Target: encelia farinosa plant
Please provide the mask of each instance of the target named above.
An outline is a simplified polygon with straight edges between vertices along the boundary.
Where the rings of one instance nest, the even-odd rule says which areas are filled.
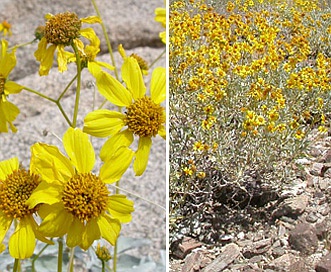
[[[170,111],[172,115],[170,119],[170,230],[173,238],[184,226],[192,235],[196,235],[209,242],[217,241],[217,228],[232,221],[231,212],[249,207],[262,207],[278,197],[284,188],[296,178],[296,159],[306,156],[310,139],[327,135],[331,122],[330,37],[330,9],[325,1],[236,1],[171,1],[169,27]],[[196,222],[204,222],[205,229],[197,228]]]
[[[128,55],[121,44],[118,49],[122,58],[121,72],[119,76],[108,36],[96,2],[91,0],[97,15],[80,18],[72,11],[45,15],[45,24],[36,28],[34,41],[18,45],[10,45],[11,25],[5,19],[0,25],[1,42],[0,47],[0,133],[16,133],[18,129],[15,125],[15,121],[20,112],[20,105],[11,101],[11,95],[22,95],[26,91],[38,96],[40,100],[47,100],[57,106],[68,127],[61,138],[62,145],[58,146],[37,142],[30,147],[31,151],[30,165],[26,167],[21,164],[17,155],[10,153],[10,158],[0,162],[0,252],[8,251],[13,260],[12,271],[23,271],[21,261],[31,259],[30,271],[36,271],[35,264],[48,246],[58,244],[57,257],[57,271],[62,271],[65,245],[69,250],[68,271],[74,271],[75,249],[79,248],[85,251],[92,247],[97,257],[101,262],[100,271],[117,271],[117,244],[122,224],[131,222],[135,203],[121,190],[120,183],[121,178],[133,162],[133,170],[136,176],[143,175],[147,167],[153,138],[159,136],[166,139],[165,126],[166,119],[164,103],[166,96],[166,73],[164,67],[151,68],[154,63],[149,64],[141,57],[136,54]],[[16,65],[16,53],[22,46],[35,44],[34,56],[39,65],[39,76],[48,77],[56,59],[57,70],[65,76],[69,65],[76,65],[76,75],[57,98],[49,97],[40,90],[33,89],[11,80],[11,73]],[[82,128],[77,125],[81,87],[82,71],[85,69],[93,76],[97,90],[105,99],[98,109],[90,112],[85,116]],[[97,24],[101,25],[105,36],[112,63],[99,61],[97,57],[100,52],[100,39],[92,27]],[[74,106],[70,114],[62,107],[61,100],[71,86],[75,86]],[[166,27],[166,8],[156,8],[155,13],[155,21]],[[92,143],[92,137],[107,138],[99,154]],[[117,110],[104,109],[105,102],[111,103]],[[160,39],[165,44],[165,33],[161,32]],[[151,74],[150,82],[145,83],[147,73]],[[96,163],[96,155],[100,156],[101,166]],[[37,244],[45,244],[37,249]],[[115,247],[110,251],[109,246]]]

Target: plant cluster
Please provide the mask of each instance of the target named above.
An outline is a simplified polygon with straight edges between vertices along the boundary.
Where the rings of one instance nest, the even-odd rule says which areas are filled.
[[[217,229],[228,219],[226,214],[234,210],[255,206],[264,206],[279,195],[284,185],[290,182],[296,175],[293,171],[295,159],[306,156],[311,131],[322,137],[327,133],[330,126],[331,116],[330,91],[331,87],[330,28],[331,14],[326,2],[300,0],[296,1],[239,1],[173,1],[170,7],[169,29],[170,109],[171,114],[170,123],[170,231],[175,234],[181,224],[190,226],[191,235],[196,228],[192,222],[192,218],[206,223],[204,235],[208,241],[217,241],[217,230],[214,234],[211,229]]]
[[[93,247],[97,256],[102,261],[102,271],[116,271],[117,251],[117,242],[122,224],[131,222],[134,204],[125,194],[120,193],[120,179],[132,163],[136,176],[142,176],[148,163],[153,138],[159,135],[165,139],[165,110],[163,102],[166,97],[166,73],[164,67],[156,67],[151,72],[150,90],[146,88],[145,77],[151,69],[144,59],[135,54],[127,55],[123,47],[118,47],[123,60],[120,74],[117,70],[108,36],[96,2],[91,0],[97,15],[84,18],[80,18],[73,12],[45,15],[45,24],[36,29],[34,40],[26,44],[9,46],[7,39],[12,33],[10,24],[4,20],[0,25],[0,35],[3,35],[0,46],[0,133],[18,132],[14,122],[20,113],[19,106],[12,103],[10,99],[12,95],[23,95],[23,89],[51,102],[56,105],[67,122],[68,128],[62,138],[63,149],[56,146],[38,142],[31,146],[30,166],[26,168],[20,164],[18,157],[12,154],[12,158],[0,162],[0,219],[1,223],[0,240],[0,252],[7,251],[15,260],[12,271],[21,271],[20,260],[31,258],[32,262],[31,271],[35,271],[34,263],[48,246],[58,242],[58,271],[62,271],[64,242],[70,250],[69,271],[73,271],[74,252],[76,247],[85,250]],[[16,65],[16,52],[20,47],[37,42],[39,43],[33,55],[40,64],[39,72],[40,76],[48,76],[55,56],[58,66],[58,71],[64,74],[69,65],[76,65],[76,75],[56,98],[45,95],[42,90],[38,91],[10,80],[10,74]],[[81,92],[81,75],[85,68],[95,79],[97,89],[105,100],[99,108],[88,113],[84,118],[83,128],[77,128],[78,111]],[[86,24],[100,24],[106,36],[107,44],[112,60],[111,64],[99,61],[97,57],[100,51],[100,40],[92,27],[86,27]],[[69,116],[62,106],[60,101],[74,82],[76,83],[73,115]],[[90,140],[92,136],[107,139],[99,153],[102,163],[98,174],[93,171],[96,160],[95,150]],[[156,8],[154,19],[165,27],[166,16],[164,8]],[[108,247],[93,243],[103,239],[116,248],[111,256]],[[103,108],[106,101],[118,107],[117,111]],[[40,252],[36,252],[36,240],[45,244]],[[160,37],[165,44],[165,34],[160,32]],[[8,244],[4,243],[6,235],[10,236]],[[111,258],[113,264],[111,270],[108,262]],[[138,140],[137,149],[133,144],[135,139]]]

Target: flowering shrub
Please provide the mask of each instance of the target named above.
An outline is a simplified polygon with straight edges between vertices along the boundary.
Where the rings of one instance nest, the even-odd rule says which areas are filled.
[[[173,1],[170,8],[169,36],[170,48],[170,111],[172,115],[170,122],[171,161],[170,170],[170,197],[171,201],[170,218],[172,231],[176,232],[180,222],[193,219],[193,213],[201,221],[218,222],[226,219],[225,212],[237,207],[242,208],[253,205],[262,206],[279,195],[283,187],[296,176],[293,171],[295,159],[305,156],[309,142],[309,136],[313,130],[317,136],[323,137],[330,127],[331,115],[330,93],[331,85],[329,26],[331,16],[325,2],[313,1],[237,1],[193,1]],[[208,241],[216,239],[208,227]],[[220,226],[212,224],[215,229]]]
[[[94,242],[103,239],[116,248],[111,256],[108,248],[99,244],[95,248],[96,255],[102,261],[102,271],[110,270],[107,262],[112,259],[113,271],[117,270],[117,243],[122,224],[131,222],[135,204],[124,194],[119,192],[121,178],[133,161],[133,168],[136,176],[141,176],[146,169],[153,138],[159,135],[165,139],[165,109],[163,103],[166,97],[166,80],[164,67],[150,68],[144,59],[135,54],[128,56],[122,46],[118,46],[123,59],[120,77],[115,62],[109,63],[98,61],[97,57],[100,51],[100,40],[93,28],[93,24],[99,24],[105,29],[99,10],[94,0],[91,0],[97,15],[79,19],[75,12],[53,14],[46,14],[44,25],[37,28],[35,32],[35,40],[29,43],[9,47],[7,39],[12,33],[10,24],[4,20],[0,25],[1,44],[0,51],[0,133],[18,132],[13,123],[20,113],[19,106],[9,101],[12,94],[21,95],[23,90],[27,91],[51,102],[58,107],[66,122],[68,127],[62,138],[63,148],[39,142],[32,144],[30,164],[28,169],[21,165],[14,153],[11,158],[0,162],[0,219],[2,227],[0,233],[0,252],[7,250],[14,259],[13,271],[21,271],[20,260],[33,257],[31,270],[35,271],[34,262],[48,246],[58,242],[58,271],[62,271],[63,249],[64,242],[70,250],[69,270],[73,271],[74,251],[76,247],[86,250],[92,247]],[[76,74],[57,99],[45,95],[42,90],[38,91],[10,80],[10,73],[16,65],[16,53],[20,47],[38,41],[34,55],[39,64],[39,75],[47,77],[53,65],[54,55],[58,65],[58,71],[64,75],[69,65],[76,65]],[[82,128],[78,128],[77,123],[81,90],[82,71],[85,67],[94,78],[98,90],[105,100],[118,107],[118,111],[103,108],[104,102],[99,109],[86,114]],[[103,163],[97,175],[94,171],[96,155],[90,136],[108,137],[99,155]],[[68,89],[75,82],[75,100],[72,117],[62,107],[61,100]],[[165,28],[165,8],[156,8],[155,13],[155,21],[161,23]],[[150,85],[150,92],[146,92],[145,77],[148,73],[152,74]],[[40,252],[36,252],[36,240],[46,244]],[[106,37],[111,58],[114,60],[108,35]],[[132,143],[138,138],[138,147],[134,151]],[[165,34],[160,33],[160,39],[165,43]],[[7,246],[6,235],[10,236]],[[13,224],[14,232],[9,230]],[[85,27],[86,23],[92,26]]]

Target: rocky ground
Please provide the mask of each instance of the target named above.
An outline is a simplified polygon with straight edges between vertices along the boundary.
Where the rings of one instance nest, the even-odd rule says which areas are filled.
[[[331,136],[315,137],[309,152],[309,157],[297,161],[304,169],[304,174],[296,179],[280,199],[272,203],[273,208],[270,214],[270,220],[255,223],[249,227],[229,226],[228,234],[222,236],[217,246],[204,244],[187,235],[174,242],[171,247],[170,271],[177,272],[188,272],[201,271],[205,272],[226,271],[293,271],[307,272],[311,271],[324,272],[331,271],[331,214],[330,209],[331,197]]]

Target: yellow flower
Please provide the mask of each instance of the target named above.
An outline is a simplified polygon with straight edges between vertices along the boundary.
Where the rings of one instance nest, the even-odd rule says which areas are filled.
[[[107,155],[111,154],[121,146],[130,146],[133,141],[133,135],[139,136],[138,148],[135,154],[135,160],[133,166],[135,172],[138,176],[142,175],[146,168],[148,161],[149,154],[152,143],[152,138],[158,134],[164,138],[166,137],[165,126],[165,109],[160,104],[165,100],[166,94],[166,77],[165,68],[158,67],[153,71],[151,80],[150,97],[146,95],[146,89],[140,68],[137,62],[134,58],[125,58],[122,68],[122,78],[126,85],[126,88],[117,80],[108,74],[102,71],[99,75],[96,82],[99,92],[108,100],[112,103],[120,107],[126,107],[125,113],[103,109],[97,110],[90,113],[85,117],[84,124],[84,132],[97,137],[110,137],[105,143],[101,150],[100,155],[101,159],[105,161]]]
[[[78,129],[69,128],[63,137],[64,148],[69,158],[63,155],[56,146],[39,143],[32,146],[31,169],[40,174],[44,181],[37,187],[27,202],[30,209],[40,205],[38,212],[43,219],[39,229],[44,235],[51,237],[60,237],[67,234],[66,244],[70,247],[80,246],[84,250],[89,248],[95,239],[103,238],[114,245],[121,229],[121,222],[131,222],[131,212],[133,212],[133,202],[129,200],[123,195],[110,195],[105,183],[111,183],[118,180],[129,166],[133,156],[133,152],[127,148],[122,148],[106,161],[100,169],[100,175],[92,173],[95,161],[95,153],[87,134]]]
[[[101,72],[102,68],[105,68],[110,70],[114,70],[114,67],[106,62],[98,61],[96,59],[97,54],[100,52],[100,40],[95,33],[93,29],[89,29],[90,33],[89,35],[90,39],[90,44],[85,46],[83,45],[79,48],[79,52],[81,64],[82,69],[87,67],[90,73],[95,77]],[[71,62],[76,62],[76,56],[74,53],[65,51],[65,55],[67,59],[68,63]]]
[[[53,56],[56,50],[57,52],[57,56],[58,68],[61,73],[67,70],[67,61],[66,54],[63,47],[70,46],[74,46],[81,51],[84,46],[81,40],[78,39],[82,36],[90,41],[95,39],[95,33],[92,28],[81,29],[82,22],[92,24],[101,22],[100,17],[92,16],[80,19],[78,17],[75,13],[66,12],[57,14],[56,15],[48,14],[45,17],[47,21],[43,32],[43,36],[38,44],[38,48],[35,53],[36,60],[40,62],[39,74],[42,76],[48,74],[53,64]]]
[[[11,24],[9,24],[5,19],[4,22],[3,20],[1,24],[0,22],[0,32],[3,32],[4,37],[5,36],[9,35],[10,37],[12,34],[11,28]]]
[[[200,179],[202,179],[206,177],[206,173],[202,171],[200,171],[199,173],[198,171],[197,177]]]
[[[0,220],[1,224],[0,233],[0,243],[2,243],[4,238],[12,223],[16,222],[14,231],[9,240],[9,252],[12,257],[19,259],[23,259],[31,257],[34,251],[36,243],[36,238],[44,242],[52,244],[52,243],[43,237],[37,229],[37,223],[32,215],[38,211],[38,207],[29,208],[25,203],[25,202],[30,196],[41,181],[40,177],[31,171],[27,171],[20,168],[18,159],[16,157],[11,159],[0,162]],[[1,249],[5,249],[2,245]]]
[[[15,66],[16,64],[16,58],[14,50],[9,53],[7,51],[8,46],[8,42],[4,40],[1,41],[0,62],[0,132],[8,132],[8,124],[12,131],[16,133],[17,129],[12,123],[16,118],[20,112],[18,108],[13,104],[7,100],[8,94],[15,94],[20,92],[24,87],[12,81],[8,81],[8,76]]]
[[[143,75],[147,75],[149,67],[146,61],[141,57],[134,53],[129,56],[131,58],[132,58],[136,59],[141,70],[143,74]],[[126,52],[123,47],[121,43],[118,47],[118,50],[120,54],[124,60],[127,58],[127,56]]]
[[[183,170],[184,174],[187,176],[192,176],[193,174],[193,170],[191,168],[185,167]]]
[[[104,262],[106,262],[110,260],[112,258],[108,248],[105,246],[101,246],[99,242],[95,251],[95,252],[98,258],[99,259]]]
[[[161,23],[162,27],[166,28],[166,9],[164,8],[156,8],[155,11],[155,21]],[[166,44],[166,32],[164,31],[162,32],[160,32],[159,36],[164,44]]]

